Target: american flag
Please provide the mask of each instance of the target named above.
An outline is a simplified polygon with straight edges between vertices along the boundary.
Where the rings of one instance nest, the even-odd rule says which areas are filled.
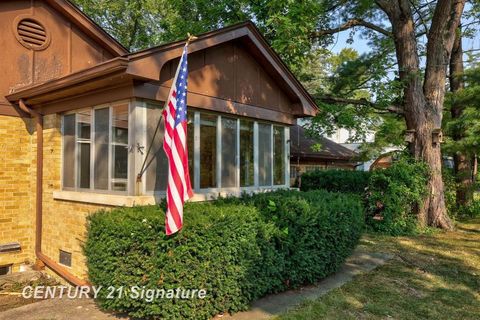
[[[168,236],[180,230],[183,225],[183,210],[184,202],[193,196],[190,180],[188,164],[187,139],[187,79],[188,75],[187,54],[187,43],[183,51],[163,113],[165,124],[165,130],[163,147],[169,161],[169,169],[167,191],[167,201],[166,224],[165,231]]]

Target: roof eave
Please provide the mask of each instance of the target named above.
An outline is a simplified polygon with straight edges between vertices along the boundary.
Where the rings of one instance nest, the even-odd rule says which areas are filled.
[[[69,0],[46,0],[50,6],[63,14],[78,27],[84,32],[103,45],[106,50],[115,56],[121,56],[129,53],[128,49],[121,44],[103,29]]]
[[[123,57],[118,57],[85,70],[73,73],[63,77],[32,86],[24,87],[20,88],[6,96],[5,96],[8,101],[12,103],[16,103],[21,99],[26,99],[45,94],[67,87],[88,81],[92,81],[93,79],[107,76],[111,74],[121,73],[126,71],[128,67],[128,59]]]

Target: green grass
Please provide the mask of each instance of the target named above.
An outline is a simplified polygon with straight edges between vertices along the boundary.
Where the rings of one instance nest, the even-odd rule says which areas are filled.
[[[357,277],[351,282],[314,301],[308,301],[278,318],[278,320],[297,319],[438,319],[480,319],[480,219],[458,223],[456,232],[436,232],[432,234],[412,237],[389,237],[369,234],[363,237],[360,245],[367,250],[374,252],[387,252],[392,253],[396,256],[386,264],[371,272]]]

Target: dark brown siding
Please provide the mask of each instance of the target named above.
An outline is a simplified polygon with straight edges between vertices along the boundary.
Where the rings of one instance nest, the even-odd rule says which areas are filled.
[[[189,55],[189,78],[188,87],[190,93],[211,97],[216,97],[246,105],[261,107],[290,114],[292,113],[292,103],[275,82],[247,51],[240,42],[231,42],[212,47]],[[160,73],[161,86],[170,87],[178,62],[178,58],[165,64]]]
[[[101,45],[91,40],[62,15],[43,1],[39,0],[32,1],[28,0],[1,0],[0,5],[0,46],[1,50],[0,69],[2,76],[0,80],[0,105],[9,105],[4,96],[14,89],[29,85],[40,83],[83,69],[93,66],[112,57],[111,54],[107,54]],[[15,37],[16,20],[19,16],[30,17],[41,23],[49,35],[50,43],[45,49],[36,51],[25,47]]]

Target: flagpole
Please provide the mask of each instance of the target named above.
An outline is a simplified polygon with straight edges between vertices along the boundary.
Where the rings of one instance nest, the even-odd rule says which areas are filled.
[[[137,186],[135,187],[138,187],[138,183],[142,182],[142,177],[148,166],[151,162],[151,160],[147,165],[147,160],[150,153],[153,142],[156,136],[162,120],[162,116],[160,118],[153,136],[149,147],[143,161],[140,172],[137,175],[136,180]],[[189,33],[187,33],[187,39],[185,43],[185,46],[189,47],[187,46],[192,42],[199,38]],[[178,72],[178,68],[177,71],[174,77],[174,82],[177,77]],[[169,96],[170,96],[172,88],[174,87],[172,87],[169,92]],[[161,109],[163,110],[166,107],[164,106],[165,107]]]

